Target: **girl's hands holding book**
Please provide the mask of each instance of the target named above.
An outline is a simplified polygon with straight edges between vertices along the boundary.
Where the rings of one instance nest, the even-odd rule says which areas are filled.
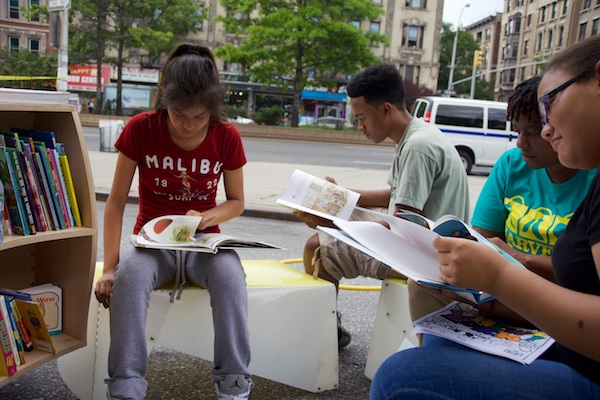
[[[204,213],[199,212],[195,210],[188,210],[186,213],[187,216],[197,216],[202,217],[202,218],[199,225],[197,229],[198,231],[202,231],[211,226],[211,222],[215,220],[217,217],[216,215],[212,215],[208,216]]]

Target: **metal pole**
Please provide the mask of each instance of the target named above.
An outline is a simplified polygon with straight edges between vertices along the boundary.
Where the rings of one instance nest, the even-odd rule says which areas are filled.
[[[476,74],[477,68],[475,67],[473,67],[472,75],[471,80],[470,99],[474,99],[475,91],[476,78]]]
[[[68,73],[68,8],[66,7],[59,12],[60,26],[60,38],[57,73],[57,90],[66,92],[68,89],[68,83],[67,79]]]
[[[466,3],[463,7],[459,16],[459,18],[457,23],[457,27],[454,39],[453,48],[451,59],[450,71],[449,75],[447,91],[450,92],[453,87],[453,81],[452,83],[454,72],[458,38],[460,27],[460,21],[465,8],[470,7],[470,3]]]

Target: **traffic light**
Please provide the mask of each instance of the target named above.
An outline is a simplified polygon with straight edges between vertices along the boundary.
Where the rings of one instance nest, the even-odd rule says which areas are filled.
[[[480,50],[476,50],[474,51],[473,62],[473,67],[476,68],[477,68],[482,65],[483,61],[483,52]]]

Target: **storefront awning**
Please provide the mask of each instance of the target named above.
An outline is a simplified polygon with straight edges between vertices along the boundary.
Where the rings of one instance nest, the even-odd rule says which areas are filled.
[[[301,92],[301,100],[316,100],[320,101],[343,102],[347,102],[347,95],[344,93],[327,92],[319,91],[308,91],[306,90]]]

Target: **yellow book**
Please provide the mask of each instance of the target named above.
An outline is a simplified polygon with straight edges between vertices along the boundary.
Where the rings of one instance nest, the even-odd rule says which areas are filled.
[[[70,168],[67,156],[65,155],[60,155],[59,157],[63,171],[64,176],[67,188],[68,196],[70,200],[73,215],[75,222],[75,226],[80,227],[82,226],[82,222],[76,196]]]
[[[55,354],[56,352],[50,335],[47,328],[46,324],[42,315],[42,311],[38,303],[34,301],[17,300],[16,302],[23,319],[25,326],[29,331],[35,349]]]

